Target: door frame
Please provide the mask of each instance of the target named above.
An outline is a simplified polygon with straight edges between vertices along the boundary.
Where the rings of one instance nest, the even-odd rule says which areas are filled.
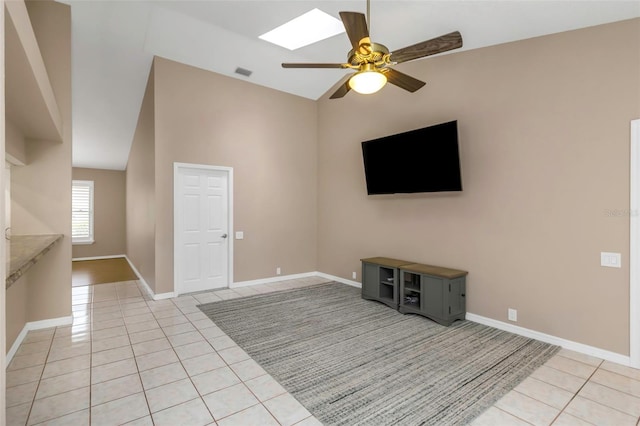
[[[201,171],[217,171],[226,172],[227,176],[228,223],[227,268],[227,289],[233,284],[234,247],[233,204],[233,167],[174,162],[174,195],[173,199],[174,217],[173,225],[174,255],[173,263],[174,269],[174,291],[175,295],[182,294],[178,280],[178,263],[180,249],[179,244],[178,232],[180,220],[178,207],[179,193],[178,176],[180,169],[195,169]]]
[[[630,283],[629,288],[630,308],[629,312],[630,356],[630,365],[636,368],[640,368],[640,119],[631,120],[630,131],[631,142],[630,145],[630,208],[629,212],[630,228]]]

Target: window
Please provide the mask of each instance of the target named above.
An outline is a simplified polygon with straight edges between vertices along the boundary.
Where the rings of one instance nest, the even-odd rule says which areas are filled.
[[[88,181],[72,180],[72,244],[92,244],[94,241],[94,221],[93,217],[94,213],[93,209],[94,185],[94,181]]]

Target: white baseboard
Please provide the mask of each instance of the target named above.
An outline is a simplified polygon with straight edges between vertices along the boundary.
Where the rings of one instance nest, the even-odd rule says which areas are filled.
[[[580,343],[522,327],[478,315],[471,313],[467,313],[465,319],[478,323],[559,346],[571,350],[627,366],[631,366],[631,360],[629,356],[616,353],[599,348]],[[264,284],[293,279],[312,277],[320,277],[338,282],[358,288],[363,287],[360,282],[355,281],[316,271],[311,272],[244,281],[232,283],[229,288],[236,288]],[[151,297],[155,300],[160,300],[176,297],[175,292],[156,294],[154,293],[127,256],[125,254],[126,259]]]
[[[233,289],[234,288],[245,287],[249,286],[265,284],[287,280],[317,276],[317,272],[309,272],[305,273],[286,275],[282,275],[260,279],[252,280],[237,282],[230,284],[229,288]]]
[[[27,334],[29,330],[26,323],[25,325],[17,337],[13,344],[9,350],[6,355],[6,363],[5,368],[7,367],[15,355],[20,345],[23,341]]]
[[[233,283],[228,287],[232,289],[235,288],[272,283],[282,281],[294,279],[313,277],[320,277],[338,282],[359,288],[361,288],[361,283],[316,271],[312,272],[271,277],[262,279],[251,280]]]
[[[167,299],[175,297],[175,293],[174,292],[155,294],[141,274],[134,265],[126,255],[122,255],[127,261],[129,265],[132,269],[145,289],[146,291],[153,300],[160,300]]]
[[[540,332],[471,313],[466,313],[466,319],[468,320],[527,337],[562,347],[566,349],[581,353],[627,366],[631,366],[631,360],[629,356],[624,355],[602,349]],[[361,283],[321,272],[316,272],[315,275],[356,287],[361,288]]]
[[[572,341],[533,330],[485,317],[471,313],[466,313],[466,319],[468,320],[527,337],[562,347],[566,349],[592,356],[627,366],[631,366],[631,357],[588,345]],[[336,276],[316,271],[315,275],[321,277],[356,287],[361,288],[361,283]]]
[[[175,292],[166,292],[168,293],[163,293],[155,294],[151,293],[153,298],[155,301],[173,298],[177,296]]]
[[[359,288],[363,287],[362,286],[362,284],[356,281],[351,280],[328,274],[320,272],[316,272],[315,275],[323,278],[335,281],[351,286]]]
[[[148,284],[142,276],[141,274],[129,258],[126,255],[124,256],[129,265],[145,288],[145,289],[149,295],[153,298],[155,295]]]
[[[99,260],[111,259],[122,258],[126,258],[126,255],[122,254],[119,255],[103,256],[88,257],[72,258],[72,261],[80,261]]]
[[[478,323],[541,341],[563,347],[563,348],[620,364],[630,366],[631,360],[629,356],[623,355],[595,347],[572,341],[533,330],[485,317],[471,313],[466,313],[466,319]]]
[[[17,337],[6,356],[6,362],[5,369],[13,358],[19,347],[27,335],[29,331],[44,329],[54,327],[71,325],[73,321],[73,316],[68,316],[66,317],[62,317],[44,320],[35,321],[31,322],[27,322]]]

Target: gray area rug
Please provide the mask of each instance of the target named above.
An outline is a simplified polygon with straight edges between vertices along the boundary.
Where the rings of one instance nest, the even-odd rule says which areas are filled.
[[[384,305],[361,299],[359,289],[335,282],[316,286],[217,302],[201,305],[200,309],[210,318],[325,425],[455,425],[468,423],[550,358],[559,349],[551,345],[468,321],[458,321],[448,328],[419,316],[402,314]]]

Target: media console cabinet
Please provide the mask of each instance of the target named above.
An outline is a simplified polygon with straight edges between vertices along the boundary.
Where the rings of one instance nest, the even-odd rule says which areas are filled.
[[[465,297],[466,287],[466,271],[447,268],[382,257],[362,259],[362,298],[381,302],[403,313],[412,313],[424,316],[446,326],[451,325],[456,319],[465,319],[466,309]]]

